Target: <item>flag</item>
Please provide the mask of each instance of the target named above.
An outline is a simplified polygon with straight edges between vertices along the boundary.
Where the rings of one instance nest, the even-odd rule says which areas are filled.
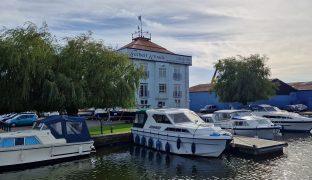
[[[141,16],[142,15],[138,16],[138,20],[141,21]]]

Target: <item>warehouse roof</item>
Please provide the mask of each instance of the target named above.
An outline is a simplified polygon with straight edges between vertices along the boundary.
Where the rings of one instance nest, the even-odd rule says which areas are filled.
[[[276,92],[277,95],[286,95],[292,92],[299,90],[312,90],[312,82],[305,82],[289,83],[285,83],[282,81],[278,79],[272,79],[271,81],[276,84],[277,84],[278,88],[278,89]],[[212,90],[212,88],[211,84],[199,84],[189,88],[189,92],[207,92]]]
[[[288,83],[289,85],[298,90],[312,90],[312,81],[308,82],[298,82]]]

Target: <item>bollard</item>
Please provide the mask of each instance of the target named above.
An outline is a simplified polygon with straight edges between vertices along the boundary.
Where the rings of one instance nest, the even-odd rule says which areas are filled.
[[[113,133],[113,126],[111,126],[111,133]]]

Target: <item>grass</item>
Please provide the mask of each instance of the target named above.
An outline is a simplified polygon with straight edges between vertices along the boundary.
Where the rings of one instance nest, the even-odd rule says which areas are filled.
[[[132,123],[128,123],[126,124],[117,124],[107,125],[103,125],[103,134],[111,134],[111,127],[113,127],[113,133],[114,133],[130,132],[131,131],[131,127],[134,125]],[[89,128],[90,135],[99,135],[101,134],[101,130],[100,126],[96,126],[98,127],[93,127]]]

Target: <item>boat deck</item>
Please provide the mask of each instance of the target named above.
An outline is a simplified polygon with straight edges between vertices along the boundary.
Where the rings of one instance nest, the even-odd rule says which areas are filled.
[[[254,155],[258,155],[276,153],[283,152],[283,148],[288,146],[289,145],[285,142],[276,141],[270,140],[261,139],[252,137],[236,136],[233,136],[233,140],[230,145],[231,145],[231,148],[241,153],[244,153]]]

